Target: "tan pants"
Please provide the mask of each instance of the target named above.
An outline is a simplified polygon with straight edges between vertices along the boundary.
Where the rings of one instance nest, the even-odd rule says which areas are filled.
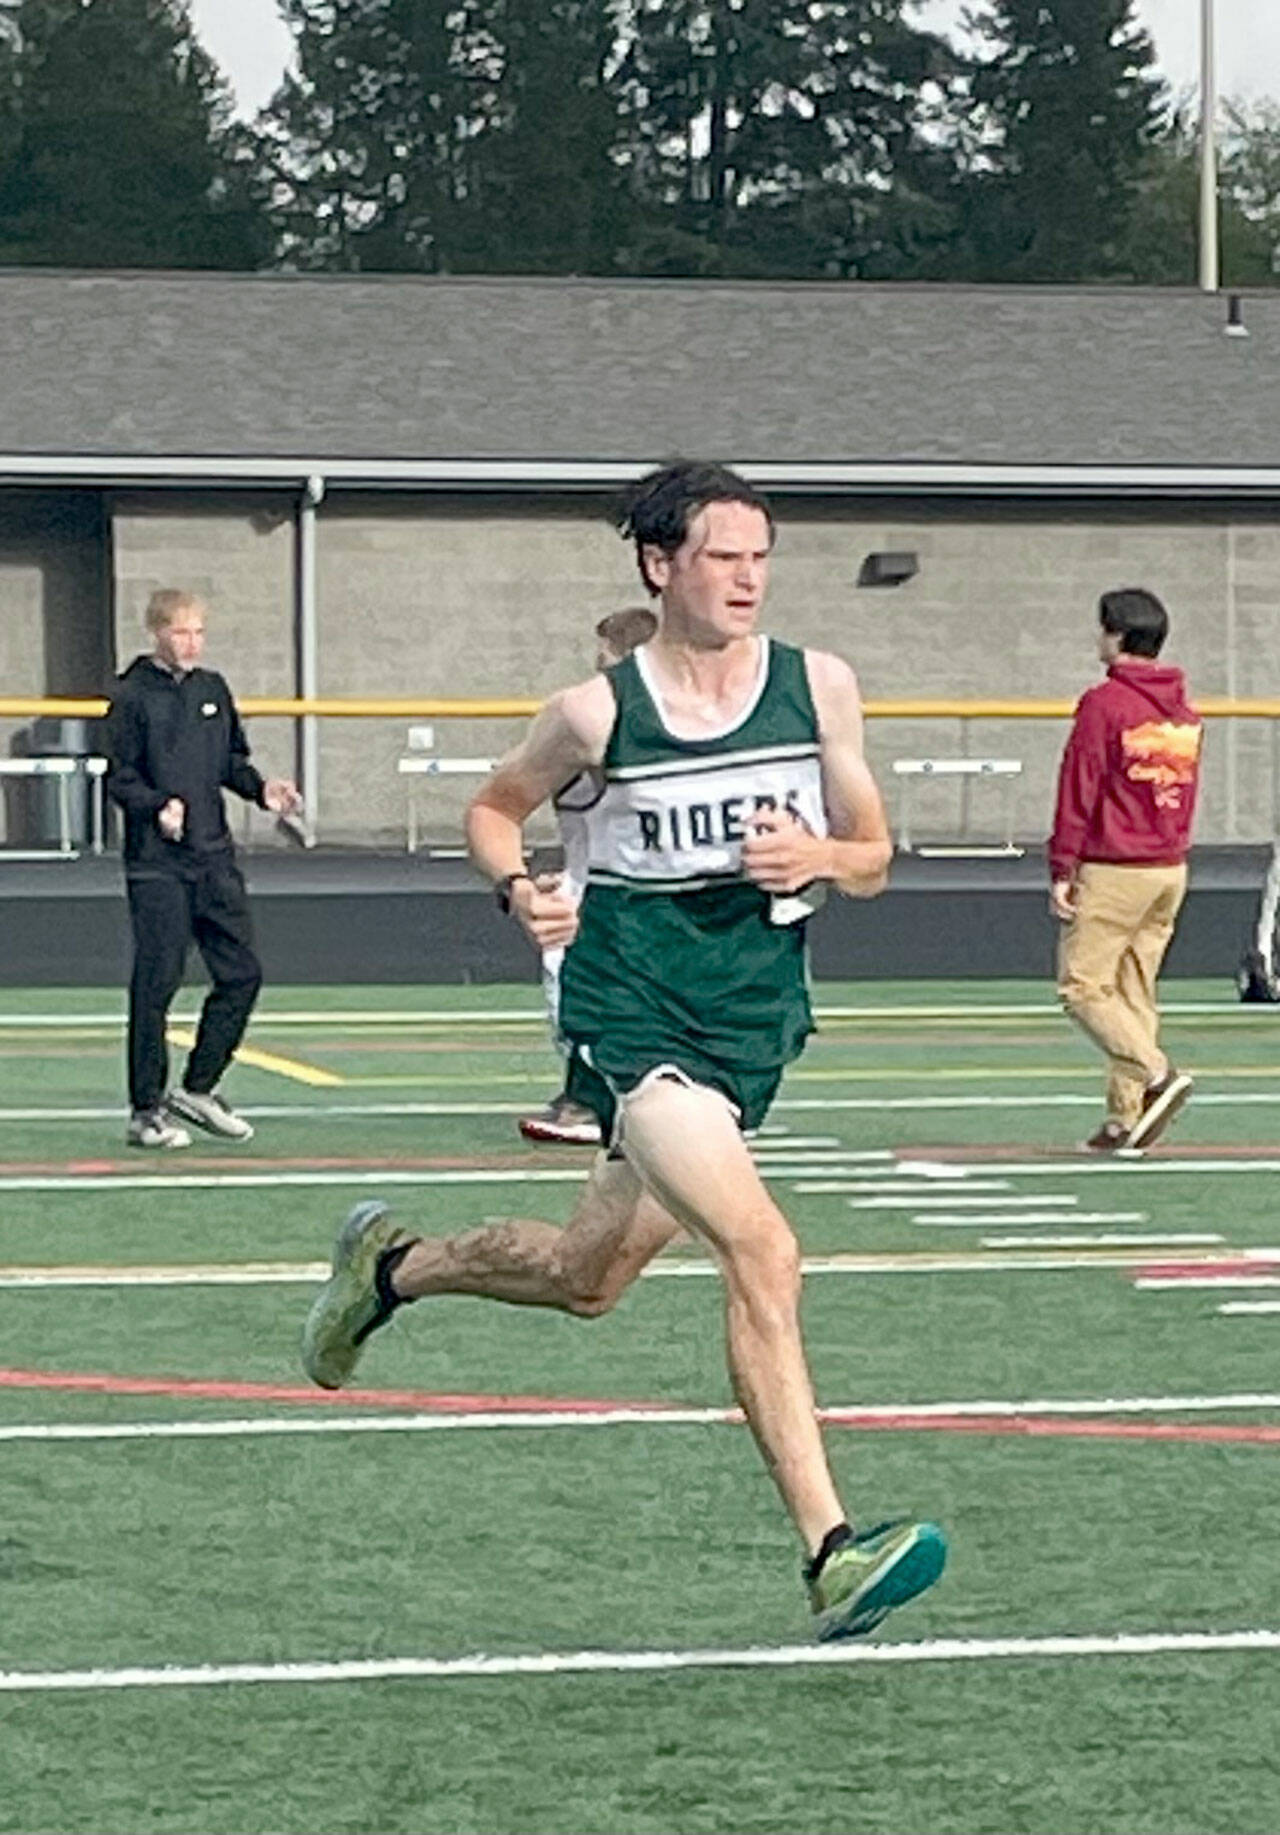
[[[1156,983],[1186,889],[1186,866],[1154,867],[1094,863],[1081,866],[1076,879],[1076,915],[1060,935],[1057,990],[1066,1010],[1109,1059],[1107,1106],[1108,1116],[1130,1127],[1139,1117],[1143,1087],[1163,1075],[1167,1062],[1160,1047]]]

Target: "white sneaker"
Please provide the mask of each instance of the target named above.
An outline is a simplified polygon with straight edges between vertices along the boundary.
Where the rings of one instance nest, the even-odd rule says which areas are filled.
[[[191,1138],[187,1131],[171,1122],[162,1110],[133,1112],[128,1125],[127,1144],[134,1147],[155,1150],[175,1150],[190,1147]]]
[[[521,1118],[517,1126],[522,1136],[530,1141],[593,1145],[601,1145],[601,1130],[599,1121],[594,1112],[561,1093],[538,1114]]]
[[[185,1089],[176,1089],[167,1096],[166,1105],[171,1114],[219,1137],[244,1142],[253,1138],[254,1130],[250,1123],[227,1106],[216,1093],[198,1093]]]

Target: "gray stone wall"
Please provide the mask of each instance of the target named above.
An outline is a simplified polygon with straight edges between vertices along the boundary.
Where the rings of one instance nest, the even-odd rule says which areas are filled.
[[[868,699],[923,697],[1073,698],[1097,678],[1094,613],[1099,593],[1112,585],[1145,584],[1165,598],[1175,626],[1168,656],[1184,664],[1199,695],[1280,693],[1280,508],[1242,506],[860,501],[795,498],[778,501],[780,531],[767,624],[777,635],[839,651],[857,666]],[[376,495],[332,494],[318,514],[320,692],[338,696],[541,696],[589,668],[592,624],[605,612],[642,598],[630,551],[607,526],[604,501],[586,497]],[[156,585],[188,584],[210,601],[209,662],[226,672],[238,696],[294,692],[294,504],[283,495],[199,494],[125,494],[114,503],[115,649],[123,661],[142,646],[141,610]],[[396,774],[410,722],[333,719],[321,722],[321,839],[399,845],[404,835],[405,781]],[[899,798],[891,761],[906,756],[1008,756],[1023,760],[1014,825],[1023,840],[1046,834],[1063,722],[872,721],[868,747],[895,815]],[[1273,831],[1275,742],[1267,723],[1210,724],[1200,834],[1203,840],[1258,839]],[[11,562],[0,568],[0,663],[7,683],[54,688],[38,615],[39,567]],[[939,783],[917,800],[917,827],[937,838],[996,838],[1002,827],[1001,793],[988,783],[964,790]],[[519,733],[518,722],[433,720],[437,754],[476,757],[499,754]],[[476,779],[429,782],[419,793],[425,823],[439,841],[457,840],[461,808]],[[886,549],[916,552],[917,576],[895,589],[857,585],[865,555]],[[291,773],[295,765],[292,723],[256,721],[251,736],[264,770]]]
[[[1100,673],[1096,658],[1096,603],[1102,590],[1144,584],[1163,598],[1173,623],[1166,658],[1185,666],[1195,695],[1280,694],[1280,519],[1275,512],[1191,506],[952,505],[925,510],[904,505],[842,513],[838,505],[786,507],[773,582],[772,612],[775,628],[840,650],[857,665],[868,700],[925,697],[1075,699]],[[993,721],[920,723],[894,720],[870,723],[869,753],[896,804],[890,765],[894,757],[978,755],[1020,758],[1025,766],[1016,797],[1016,830],[1023,839],[1043,838],[1050,822],[1056,767],[1066,723]],[[1269,723],[1212,722],[1208,733],[1199,834],[1203,840],[1253,839],[1271,834],[1275,796]],[[956,831],[967,803],[970,827],[993,838],[1000,831],[1001,793],[990,783],[964,791],[954,782],[917,798],[922,827],[943,836]],[[919,573],[896,588],[859,588],[855,583],[864,554],[901,548],[918,553]]]
[[[1108,587],[1144,583],[1165,599],[1174,625],[1168,656],[1186,667],[1196,694],[1266,695],[1280,690],[1280,514],[1190,506],[913,504],[783,500],[767,625],[782,637],[839,651],[857,666],[866,698],[1074,698],[1096,679],[1096,599]],[[539,695],[581,673],[590,651],[590,627],[604,611],[640,598],[631,556],[593,501],[349,500],[326,506],[320,525],[321,669],[325,692],[354,694]],[[891,761],[905,757],[1002,756],[1024,762],[1015,797],[1015,832],[1039,840],[1047,831],[1065,722],[893,720],[869,723],[868,749],[896,818],[901,795]],[[341,832],[392,831],[401,815],[395,765],[406,738],[403,723],[326,723],[323,729],[324,818]],[[1217,722],[1209,730],[1200,832],[1203,839],[1253,839],[1271,833],[1275,796],[1270,725]],[[1004,792],[994,784],[951,781],[916,794],[917,826],[938,838],[997,838],[1004,829]],[[520,729],[513,723],[436,721],[436,751],[459,756],[499,752]],[[866,554],[902,548],[919,556],[916,578],[893,589],[857,585]],[[466,786],[436,780],[420,793],[426,820],[440,836],[456,828]]]
[[[227,677],[235,696],[291,696],[297,692],[294,647],[294,511],[290,497],[231,493],[179,494],[171,492],[121,494],[113,505],[113,547],[115,582],[115,650],[119,669],[151,646],[142,621],[151,592],[170,587],[188,589],[204,599],[209,609],[204,661]],[[254,720],[249,735],[256,763],[265,775],[295,775],[294,723],[286,720]],[[233,811],[237,834],[265,834],[271,825],[262,812]]]
[[[594,653],[593,624],[606,613],[644,598],[629,551],[604,521],[603,506],[578,500],[530,503],[511,498],[408,499],[355,497],[330,501],[321,512],[318,536],[321,693],[466,698],[540,697],[590,672]],[[396,840],[403,836],[405,782],[395,772],[408,738],[406,721],[321,723],[324,822],[341,836],[374,830]],[[499,756],[516,740],[522,721],[433,720],[438,755],[458,757]],[[463,805],[478,778],[416,780],[424,820],[436,836],[458,838]],[[543,819],[532,830],[535,840],[553,839],[555,828]]]

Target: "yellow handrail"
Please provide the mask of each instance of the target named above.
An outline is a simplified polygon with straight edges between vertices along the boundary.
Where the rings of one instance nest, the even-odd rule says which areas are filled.
[[[536,698],[453,699],[403,698],[296,698],[247,696],[237,703],[244,716],[295,718],[308,716],[399,719],[528,718],[543,704]],[[1076,703],[1069,700],[974,700],[921,698],[906,700],[871,700],[863,708],[868,718],[1069,719]],[[63,717],[97,718],[107,713],[108,701],[98,698],[0,696],[0,718]],[[1280,698],[1233,699],[1207,696],[1196,703],[1207,718],[1280,719]]]

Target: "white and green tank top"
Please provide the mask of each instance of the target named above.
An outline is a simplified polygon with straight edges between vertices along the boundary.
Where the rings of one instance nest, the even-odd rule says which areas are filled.
[[[789,810],[817,834],[827,833],[820,769],[818,724],[801,649],[760,637],[758,679],[747,705],[728,728],[693,739],[670,732],[643,647],[608,671],[617,712],[600,772],[603,789],[590,814],[587,881],[578,936],[565,959],[561,1024],[570,1039],[589,1045],[606,1038],[633,1049],[682,1045],[728,1062],[767,1068],[795,1057],[812,1026],[806,979],[803,901],[773,899],[742,876],[740,851],[753,814],[764,806]]]

